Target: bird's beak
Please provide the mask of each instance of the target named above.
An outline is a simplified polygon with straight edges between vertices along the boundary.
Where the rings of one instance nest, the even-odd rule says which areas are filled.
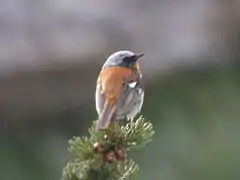
[[[136,60],[137,60],[144,56],[145,54],[146,53],[143,53],[135,55],[136,56]]]

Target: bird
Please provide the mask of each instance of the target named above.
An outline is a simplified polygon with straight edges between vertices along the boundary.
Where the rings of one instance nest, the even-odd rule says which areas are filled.
[[[111,122],[114,122],[125,119],[130,120],[134,119],[138,113],[140,113],[143,104],[144,96],[144,85],[141,71],[139,63],[139,59],[145,55],[145,53],[136,54],[131,51],[125,50],[120,50],[110,55],[105,62],[102,67],[96,82],[95,100],[96,110],[98,114],[98,119],[96,125],[96,131],[99,131],[107,129]]]

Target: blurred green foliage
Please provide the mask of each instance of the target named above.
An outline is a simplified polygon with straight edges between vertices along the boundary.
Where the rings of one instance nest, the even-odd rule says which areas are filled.
[[[239,139],[240,133],[240,72],[238,67],[230,68],[230,67],[216,69],[206,68],[196,70],[183,70],[161,76],[150,81],[146,86],[146,94],[143,109],[143,114],[147,119],[152,120],[156,133],[152,143],[146,148],[131,155],[140,164],[140,170],[137,179],[142,180],[151,179],[174,180],[196,180],[200,179],[213,180],[240,180],[240,143]],[[87,106],[81,107],[76,111],[81,111],[81,116],[76,115],[71,110],[54,115],[45,115],[39,118],[47,118],[53,125],[37,123],[41,130],[35,131],[31,129],[34,122],[25,122],[19,131],[6,135],[1,136],[0,153],[1,157],[0,166],[1,171],[0,175],[0,179],[9,180],[47,180],[60,179],[63,167],[69,159],[67,149],[67,140],[71,137],[77,135],[85,135],[91,123],[88,119],[94,119],[96,115],[94,108],[94,102],[90,102]]]

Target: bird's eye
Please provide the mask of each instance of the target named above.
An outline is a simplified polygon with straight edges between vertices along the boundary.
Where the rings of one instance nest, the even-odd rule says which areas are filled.
[[[123,61],[129,63],[135,62],[136,61],[136,57],[134,56],[127,56],[123,58]]]
[[[131,57],[124,57],[123,60],[125,62],[130,62],[131,61]]]

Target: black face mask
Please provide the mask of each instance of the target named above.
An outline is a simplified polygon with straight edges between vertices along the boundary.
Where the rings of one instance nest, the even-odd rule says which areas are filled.
[[[123,59],[121,64],[119,65],[126,67],[132,67],[140,57],[141,57],[145,54],[141,53],[143,54],[136,55],[125,57]]]

